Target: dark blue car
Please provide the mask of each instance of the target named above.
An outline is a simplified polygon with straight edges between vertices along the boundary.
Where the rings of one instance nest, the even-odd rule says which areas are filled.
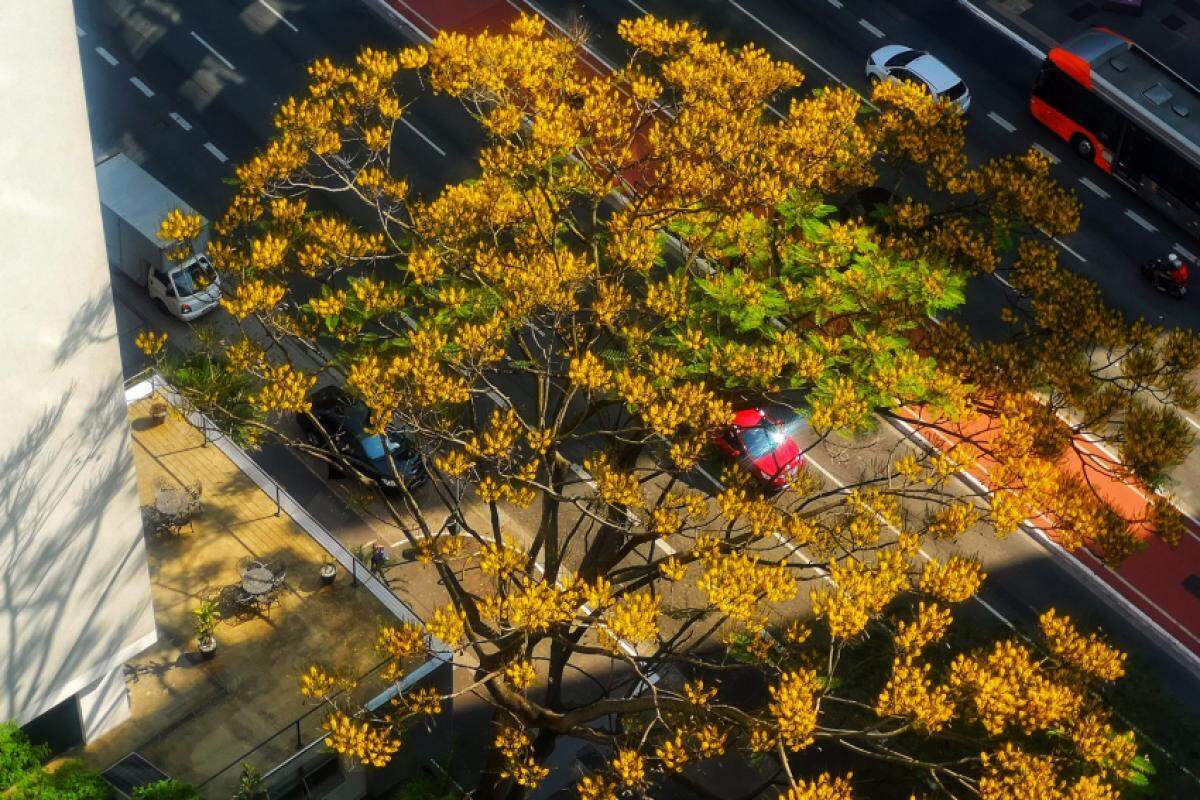
[[[369,421],[369,411],[364,403],[337,386],[326,386],[310,395],[313,417],[303,413],[297,414],[297,421],[309,444],[316,448],[327,449],[326,433],[351,468],[385,489],[399,489],[398,479],[411,490],[423,483],[428,477],[419,454],[412,441],[401,432],[390,428],[382,435],[365,431]],[[345,470],[330,464],[330,477],[344,477]],[[319,429],[311,417],[316,418]]]

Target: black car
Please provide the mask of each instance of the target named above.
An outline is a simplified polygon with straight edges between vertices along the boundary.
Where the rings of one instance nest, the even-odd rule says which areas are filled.
[[[389,428],[385,434],[368,433],[369,410],[363,402],[352,397],[338,386],[327,386],[316,391],[310,397],[312,415],[337,446],[339,452],[354,469],[386,489],[397,489],[396,474],[410,490],[422,484],[428,477],[414,444],[398,430]],[[307,414],[298,413],[297,421],[309,443],[315,447],[327,448],[327,439]],[[343,471],[331,464],[329,477],[343,477]],[[395,474],[388,460],[389,452],[395,467]]]

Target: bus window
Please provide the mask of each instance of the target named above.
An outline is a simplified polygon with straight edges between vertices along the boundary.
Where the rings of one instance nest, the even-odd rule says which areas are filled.
[[[1200,171],[1190,165],[1166,145],[1151,137],[1144,131],[1136,127],[1131,129],[1121,153],[1121,161],[1128,171],[1136,175],[1145,175],[1171,194],[1194,209],[1200,210]]]
[[[1115,147],[1120,143],[1123,124],[1121,116],[1088,90],[1069,77],[1051,62],[1045,62],[1032,93],[1110,147]]]

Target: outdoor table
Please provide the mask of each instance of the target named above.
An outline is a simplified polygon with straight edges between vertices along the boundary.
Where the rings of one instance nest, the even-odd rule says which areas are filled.
[[[154,504],[156,510],[165,516],[173,518],[183,516],[188,510],[190,498],[184,490],[168,487],[162,487],[156,492]]]
[[[247,569],[242,576],[242,588],[248,594],[256,597],[270,592],[274,587],[274,575],[269,569],[260,566]]]

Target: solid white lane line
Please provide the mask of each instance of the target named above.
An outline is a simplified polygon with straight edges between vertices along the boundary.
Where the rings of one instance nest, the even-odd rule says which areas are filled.
[[[1097,185],[1088,178],[1086,176],[1079,179],[1080,183],[1099,196],[1104,199],[1108,199],[1110,194]]]
[[[1031,54],[1039,60],[1045,60],[1046,53],[1016,33],[982,9],[976,6],[972,0],[958,0],[959,5],[963,7]]]
[[[1054,236],[1053,241],[1061,248],[1082,262],[1087,264],[1087,259],[1062,241],[1060,238]]]
[[[78,37],[82,37],[86,36],[86,31],[76,24],[76,31]]]
[[[226,67],[232,71],[236,71],[234,65],[223,56],[195,31],[191,31],[190,35],[202,45],[206,49],[222,62]]]
[[[1051,152],[1039,143],[1035,143],[1031,146],[1048,159],[1053,164],[1058,164],[1062,161]]]
[[[1148,231],[1152,232],[1156,232],[1159,230],[1153,224],[1131,210],[1126,208],[1124,214],[1136,223]]]
[[[448,154],[443,149],[406,119],[401,118],[401,122],[422,139],[432,148],[442,156],[444,157]]]
[[[639,4],[633,0],[626,0],[626,2],[634,8],[640,13],[647,16],[650,12]]]
[[[993,111],[989,111],[987,115],[989,119],[1009,133],[1013,133],[1017,127],[1007,120]]]
[[[843,8],[843,3],[839,0],[827,0],[832,7],[839,9]]]
[[[845,82],[832,72],[819,63],[782,35],[773,29],[735,0],[729,0],[730,4],[749,19],[771,34],[784,45],[820,71],[827,77],[839,85],[848,86]]]
[[[210,142],[205,142],[203,146],[207,150],[216,158],[221,162],[224,163],[228,161],[228,157],[223,152]]]
[[[277,17],[280,21],[288,27],[294,32],[298,32],[298,28],[288,20],[278,11],[265,0],[258,0],[258,3],[267,9],[272,14]]]
[[[95,52],[111,66],[115,66],[120,62],[112,54],[103,47],[95,47]]]
[[[884,38],[885,36],[884,32],[865,19],[858,19],[858,24],[878,38]]]
[[[152,97],[156,94],[153,90],[137,77],[130,77],[129,79],[130,83],[147,97]]]
[[[190,131],[193,126],[184,118],[176,112],[170,112],[169,117],[185,131]]]
[[[1178,243],[1174,243],[1173,246],[1174,250],[1184,257],[1191,261],[1195,262],[1199,260],[1194,254]]]

